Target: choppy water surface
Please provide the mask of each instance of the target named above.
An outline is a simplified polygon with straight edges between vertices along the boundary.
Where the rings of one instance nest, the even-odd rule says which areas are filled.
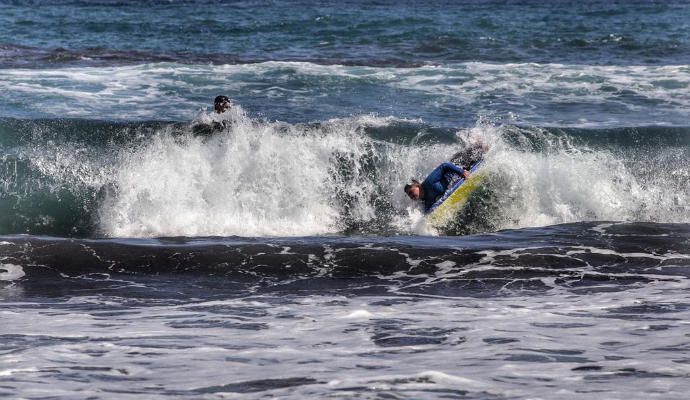
[[[72,1],[0,1],[0,398],[132,398],[591,399],[686,399],[690,380],[690,123],[690,5],[683,1],[607,3],[595,1],[565,2],[324,2]],[[431,227],[401,188],[477,140],[490,146],[484,161],[485,183],[447,226]],[[213,96],[230,95],[235,107],[222,117],[209,112]]]
[[[689,315],[690,231],[687,224],[575,224],[458,238],[349,238],[259,239],[74,240],[22,237],[3,237],[4,280],[18,280],[3,289],[3,393],[27,398],[69,395],[107,397],[263,398],[267,397],[374,398],[590,398],[594,394],[608,398],[659,396],[684,399],[688,375],[687,323]]]
[[[689,54],[688,5],[685,1],[604,2],[588,0],[575,3],[559,0],[546,3],[534,1],[433,1],[421,3],[407,0],[370,2],[356,0],[345,2],[276,1],[269,4],[255,1],[206,3],[198,1],[100,1],[60,0],[47,5],[41,1],[3,1],[3,13],[0,17],[0,36],[5,44],[0,50],[0,65],[34,66],[48,64],[62,65],[127,63],[153,61],[210,62],[226,64],[260,61],[314,61],[321,64],[392,65],[399,66],[484,60],[497,63],[516,62],[637,65],[687,63]]]

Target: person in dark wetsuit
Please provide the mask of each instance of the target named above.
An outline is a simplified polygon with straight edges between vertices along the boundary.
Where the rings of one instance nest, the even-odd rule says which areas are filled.
[[[470,175],[468,170],[454,164],[447,162],[440,165],[433,170],[421,184],[415,180],[405,186],[404,190],[408,197],[414,201],[423,200],[424,202],[425,211],[429,210],[433,205],[446,191],[453,183],[462,177],[466,179]]]
[[[412,182],[404,187],[405,192],[413,201],[424,200],[425,211],[428,211],[439,198],[444,195],[448,188],[461,177],[467,179],[470,174],[469,169],[475,164],[483,159],[483,155],[488,149],[488,145],[480,141],[469,146],[456,154],[451,158],[451,162],[447,162],[440,165],[430,173],[422,183],[416,180],[412,180]]]
[[[227,127],[231,120],[224,119],[211,121],[210,123],[198,123],[191,128],[196,136],[209,136],[222,131]],[[214,110],[215,114],[222,114],[232,108],[232,104],[227,96],[221,95],[215,97],[214,102]]]

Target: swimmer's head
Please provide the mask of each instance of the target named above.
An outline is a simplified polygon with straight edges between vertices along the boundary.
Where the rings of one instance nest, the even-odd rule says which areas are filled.
[[[409,184],[405,185],[404,190],[405,192],[411,200],[416,201],[420,200],[423,196],[422,188],[420,183],[416,180],[411,180],[413,181]]]
[[[219,114],[220,114],[228,110],[231,106],[231,105],[230,101],[228,97],[223,95],[218,95],[214,100],[214,111]]]

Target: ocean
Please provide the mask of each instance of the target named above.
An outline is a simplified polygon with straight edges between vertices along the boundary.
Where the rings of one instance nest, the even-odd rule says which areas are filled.
[[[684,1],[605,2],[601,1],[321,1],[14,1],[0,0],[0,397],[23,399],[269,399],[648,399],[685,399],[690,388],[690,5]],[[429,226],[420,206],[406,197],[402,187],[477,141],[489,146],[482,166],[486,179],[456,216],[444,226]],[[213,113],[213,98],[227,94],[234,106],[222,116]]]

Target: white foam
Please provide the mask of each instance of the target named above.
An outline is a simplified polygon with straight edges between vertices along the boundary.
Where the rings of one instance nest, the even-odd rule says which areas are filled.
[[[411,206],[400,189],[409,176],[418,176],[452,153],[452,147],[448,146],[442,151],[436,146],[417,148],[374,141],[362,132],[362,117],[332,120],[318,127],[285,124],[278,122],[262,122],[250,120],[239,106],[232,108],[232,125],[225,131],[210,138],[176,137],[162,132],[142,148],[122,153],[111,178],[117,189],[109,195],[100,211],[101,226],[105,233],[114,236],[194,236],[217,235],[272,236],[316,235],[339,232],[344,228],[341,223],[343,208],[340,193],[347,193],[351,198],[347,209],[351,217],[364,223],[377,217],[371,196],[383,187],[394,194],[394,200],[405,207]],[[378,162],[377,170],[371,170],[366,160],[373,158]],[[364,120],[382,124],[375,117],[370,116]]]
[[[0,370],[0,376],[10,376],[17,373],[21,373],[34,372],[39,370],[36,368],[17,368],[13,369],[12,368],[8,369]]]
[[[340,232],[348,227],[343,223],[345,215],[362,227],[379,217],[375,202],[389,202],[394,209],[389,222],[396,232],[407,234],[437,235],[437,231],[427,224],[420,207],[405,196],[402,187],[411,178],[420,179],[459,149],[460,144],[442,144],[411,146],[376,141],[363,133],[362,128],[370,123],[382,125],[393,123],[390,119],[371,116],[331,120],[320,125],[298,125],[251,120],[238,105],[229,117],[234,121],[229,129],[211,138],[179,137],[162,130],[143,147],[123,151],[112,160],[112,165],[99,167],[98,163],[75,167],[83,160],[65,157],[63,162],[46,157],[36,157],[43,172],[49,175],[76,174],[72,180],[96,187],[111,181],[117,189],[110,192],[100,210],[100,222],[103,233],[113,236],[203,236],[207,235],[272,236],[322,235]],[[531,152],[518,149],[503,140],[503,128],[480,121],[475,128],[458,131],[458,141],[466,143],[480,140],[490,145],[484,168],[496,193],[497,209],[485,217],[494,220],[496,229],[516,228],[595,220],[677,222],[690,222],[688,191],[669,192],[662,173],[653,181],[641,182],[636,171],[630,170],[623,158],[605,150],[594,150],[562,143],[548,143],[549,137],[544,135],[547,151]],[[346,210],[342,196],[345,192],[350,198]]]
[[[22,267],[18,265],[12,264],[4,264],[0,263],[0,281],[11,281],[19,279],[26,275]]]
[[[389,228],[400,234],[438,235],[437,230],[427,224],[419,204],[412,203],[401,189],[412,178],[423,179],[436,165],[452,156],[463,144],[479,140],[491,145],[484,166],[496,196],[497,207],[485,216],[495,224],[491,229],[517,228],[593,220],[606,221],[690,222],[690,192],[675,175],[654,171],[655,179],[644,182],[639,171],[631,169],[629,156],[567,143],[567,139],[534,130],[534,136],[545,143],[543,151],[529,152],[503,140],[506,127],[492,125],[480,120],[475,127],[457,132],[458,143],[413,145],[390,143],[373,139],[364,132],[364,127],[394,125],[399,119],[369,115],[330,120],[321,124],[301,125],[254,120],[247,117],[239,105],[225,117],[233,122],[228,130],[207,138],[175,135],[165,127],[142,146],[120,149],[120,153],[103,155],[66,143],[48,151],[44,148],[34,149],[29,158],[34,167],[59,185],[85,187],[97,191],[104,187],[109,188],[98,214],[102,233],[111,236],[300,236],[338,233],[348,228],[348,220],[366,228],[370,222],[388,218]],[[197,120],[211,122],[219,116],[202,113]],[[381,218],[379,203],[392,211]],[[677,171],[687,171],[687,165],[672,166]]]
[[[501,127],[480,124],[472,130],[476,130],[492,145],[484,167],[493,177],[503,218],[500,224],[501,228],[517,228],[596,220],[622,221],[689,222],[690,218],[690,192],[669,181],[661,171],[636,170],[624,156],[604,149],[594,149],[567,143],[548,143],[549,140],[564,140],[549,137],[546,131],[540,139],[546,141],[546,151],[530,152],[515,148],[501,139]],[[656,174],[653,181],[643,181],[642,176],[650,173]],[[677,191],[668,189],[675,186]]]
[[[356,310],[342,317],[342,318],[349,319],[368,319],[373,317],[373,314],[366,310],[360,309],[361,310]]]
[[[421,372],[416,376],[428,378],[435,383],[439,383],[457,385],[461,385],[464,387],[477,387],[481,385],[479,381],[447,373],[441,371],[431,370]]]
[[[654,111],[682,113],[690,107],[690,70],[684,65],[646,66],[610,66],[520,63],[512,64],[497,64],[473,62],[448,65],[405,68],[321,65],[304,62],[266,62],[253,64],[227,65],[183,65],[172,63],[158,63],[129,66],[66,68],[52,70],[24,69],[0,69],[0,89],[11,98],[39,98],[43,101],[31,101],[25,110],[43,115],[130,120],[135,119],[167,119],[190,120],[199,109],[209,107],[208,100],[199,99],[199,93],[254,93],[266,98],[276,97],[288,98],[291,104],[307,104],[313,107],[321,93],[310,89],[280,86],[275,83],[296,77],[340,80],[345,85],[375,85],[432,94],[442,103],[479,104],[488,96],[499,95],[506,112],[518,111],[523,119],[538,118],[542,126],[545,122],[536,107],[544,102],[551,104],[616,104],[628,112],[627,118],[640,111],[640,103],[611,91],[623,91],[648,103],[662,104],[663,108]],[[602,126],[621,125],[615,112],[591,120],[580,115],[562,115],[560,120],[548,120],[545,124],[580,126]],[[645,123],[663,125],[669,122],[656,112]],[[540,100],[529,99],[533,93],[540,93]],[[674,85],[659,85],[672,80]]]

